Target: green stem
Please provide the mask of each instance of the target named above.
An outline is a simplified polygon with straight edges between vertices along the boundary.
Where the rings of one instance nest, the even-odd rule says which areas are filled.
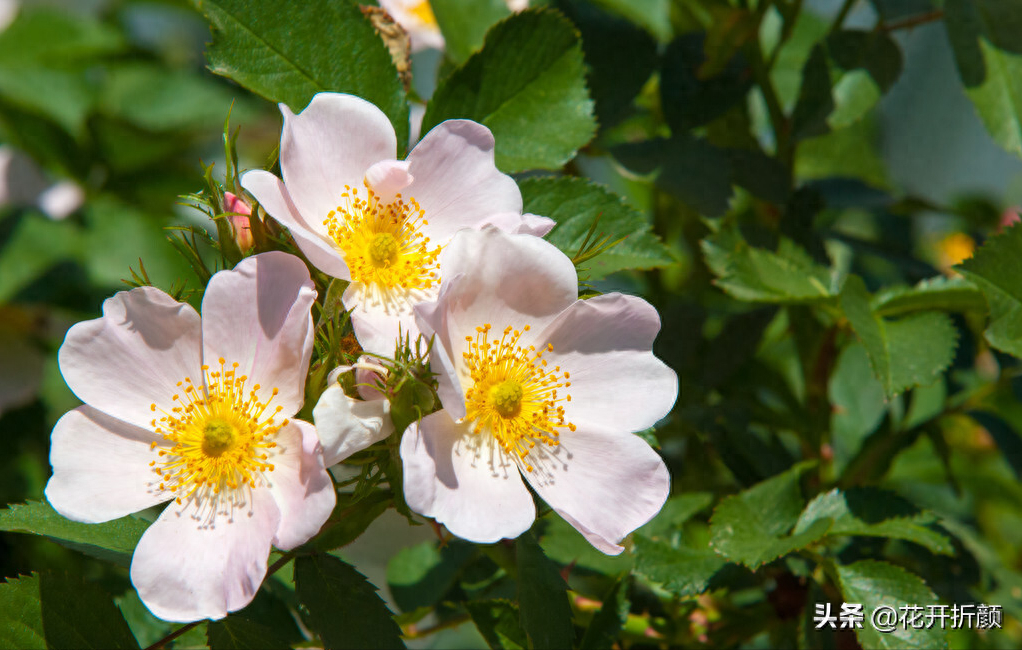
[[[858,0],[845,0],[834,21],[830,29],[830,33],[834,33],[840,30],[847,16]]]

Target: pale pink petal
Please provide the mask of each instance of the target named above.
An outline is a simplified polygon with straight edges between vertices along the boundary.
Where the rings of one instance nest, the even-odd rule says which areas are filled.
[[[447,120],[428,132],[408,155],[409,171],[415,179],[402,194],[407,197],[413,197],[423,209],[429,225],[422,230],[434,241],[441,244],[447,241],[461,228],[481,226],[485,218],[494,213],[507,212],[522,213],[522,197],[517,185],[511,177],[499,171],[494,164],[494,138],[485,126],[469,120]]]
[[[280,521],[280,513],[268,488],[255,488],[246,506],[236,508],[233,515],[218,515],[211,527],[205,523],[205,515],[196,515],[194,505],[179,506],[172,502],[143,536],[136,547],[130,570],[131,580],[143,602],[154,615],[166,621],[187,622],[204,619],[219,619],[246,606],[251,601],[265,576],[271,541]]]
[[[180,390],[175,386],[187,377],[199,382],[201,361],[201,335],[199,315],[189,305],[178,302],[165,293],[152,287],[142,287],[118,293],[103,302],[103,317],[81,322],[70,328],[58,355],[60,370],[70,389],[84,402],[108,414],[143,428],[152,428],[151,421],[174,408],[173,395]]]
[[[154,433],[109,416],[89,406],[81,406],[65,414],[56,424],[51,435],[50,463],[54,471],[45,489],[46,498],[58,512],[69,519],[89,523],[104,522],[131,514],[167,500],[169,496],[157,489],[159,480],[149,463],[159,458],[150,445],[160,439]]]
[[[336,502],[336,495],[333,484],[324,467],[322,451],[315,426],[300,420],[294,420],[279,432],[275,440],[277,447],[273,449],[268,462],[273,464],[275,470],[264,474],[270,484],[269,488],[280,512],[280,521],[272,543],[281,550],[289,550],[304,543],[317,534],[330,515]]]
[[[503,212],[490,215],[483,219],[479,226],[490,225],[512,234],[527,234],[539,237],[543,237],[556,225],[555,221],[549,218],[527,213],[523,214],[515,212]]]
[[[279,389],[279,394],[273,399],[271,408],[283,406],[282,417],[289,417],[300,409],[304,399],[304,389],[313,343],[313,328],[310,310],[317,295],[306,267],[299,258],[279,251],[273,251],[245,258],[233,270],[216,273],[208,284],[202,303],[204,362],[214,368],[222,357],[228,369],[237,361],[236,374],[248,376],[248,386],[260,383],[262,401],[268,401],[273,388]]]
[[[352,95],[319,92],[302,112],[296,115],[284,104],[279,105],[284,118],[281,140],[280,162],[283,179],[292,200],[308,223],[319,223],[340,204],[345,185],[362,188],[364,174],[373,164],[396,156],[396,138],[393,128],[385,114],[372,103]]]
[[[399,339],[403,341],[406,336],[413,345],[419,335],[419,331],[412,308],[413,305],[437,295],[436,288],[412,291],[396,287],[388,289],[375,285],[352,282],[342,296],[342,304],[351,311],[351,322],[357,339],[364,350],[381,356],[392,357]]]
[[[528,458],[535,470],[525,473],[526,478],[540,496],[602,552],[615,555],[623,550],[619,543],[625,536],[651,519],[661,509],[669,494],[670,478],[663,460],[644,440],[632,434],[616,434],[581,428],[575,432],[566,431],[560,435],[560,445],[554,448],[537,445]]]
[[[400,450],[404,471],[404,492],[406,501],[413,510],[425,516],[434,518],[456,536],[478,543],[492,543],[504,538],[514,538],[530,528],[535,518],[535,507],[530,494],[523,483],[517,466],[488,435],[473,435],[466,425],[456,424],[443,409],[424,418],[417,424],[412,424],[403,435]]]
[[[345,280],[350,279],[350,272],[340,251],[330,242],[325,229],[320,220],[315,227],[304,220],[295,207],[282,181],[272,174],[258,169],[244,173],[241,179],[242,186],[251,193],[269,215],[288,228],[298,247],[314,266],[328,275]]]
[[[382,203],[391,203],[401,191],[414,180],[408,172],[409,163],[407,161],[385,160],[374,164],[366,171],[364,182],[379,196]]]
[[[387,400],[379,399],[368,401],[355,400],[347,396],[339,384],[333,383],[323,393],[313,411],[313,416],[317,432],[323,448],[323,461],[325,466],[329,467],[345,459],[352,454],[388,437],[395,430],[390,415],[390,405]]]
[[[434,343],[430,357],[431,370],[435,373],[438,383],[437,393],[444,407],[454,419],[462,419],[465,415],[464,391],[458,371],[461,351],[465,348],[457,336],[474,330],[466,325],[467,330],[460,327],[457,320],[446,308],[449,302],[446,297],[449,287],[457,287],[463,275],[459,274],[451,277],[442,284],[437,301],[416,305],[413,309],[416,315],[416,322],[425,340],[433,339]]]
[[[443,251],[440,258],[441,276],[447,286],[443,292],[443,309],[450,312],[468,333],[487,322],[500,329],[507,325],[519,327],[529,323],[533,333],[537,333],[577,299],[577,275],[570,259],[550,243],[530,235],[511,235],[490,226],[479,231],[462,230]],[[458,343],[464,339],[460,336],[452,342]]]
[[[678,382],[675,372],[652,354],[651,348],[661,324],[655,308],[640,298],[612,293],[577,302],[564,312],[537,340],[553,345],[553,350],[543,355],[548,363],[570,373],[571,386],[563,391],[571,395],[572,401],[564,405],[568,420],[581,428],[595,427],[611,431],[633,432],[649,428],[669,413],[677,398]]]

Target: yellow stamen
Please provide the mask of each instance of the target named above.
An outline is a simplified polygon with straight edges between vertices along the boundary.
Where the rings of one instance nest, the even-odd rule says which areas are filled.
[[[561,372],[559,366],[552,371],[546,369],[542,355],[554,349],[549,344],[536,353],[534,346],[525,347],[519,344],[522,334],[531,328],[527,325],[519,331],[507,326],[499,340],[490,341],[491,324],[476,328],[476,337],[466,336],[468,348],[463,357],[473,383],[466,391],[466,420],[472,423],[472,431],[476,434],[489,433],[506,452],[517,457],[528,471],[534,471],[527,457],[537,442],[551,446],[558,446],[559,429],[575,430],[575,425],[566,421],[563,402],[570,401],[570,395],[559,396],[558,390],[569,385],[567,372]]]
[[[367,198],[361,198],[357,189],[346,186],[342,195],[342,204],[328,214],[324,222],[329,235],[343,253],[353,281],[371,285],[383,290],[395,289],[414,290],[430,289],[439,283],[438,258],[441,246],[430,247],[430,239],[421,232],[421,226],[427,225],[423,211],[413,197],[406,200],[398,193],[390,203],[383,203],[373,189],[368,189]]]
[[[153,470],[159,478],[159,489],[171,493],[179,505],[189,501],[196,503],[199,518],[211,524],[217,514],[230,514],[232,509],[247,504],[251,489],[265,482],[264,473],[274,470],[266,451],[277,446],[272,439],[289,420],[276,421],[282,406],[269,409],[272,398],[262,403],[257,394],[258,384],[246,391],[247,376],[235,374],[239,364],[234,362],[228,370],[225,359],[220,358],[218,371],[203,365],[204,384],[196,387],[188,377],[182,383],[184,395],[173,395],[174,406],[160,418],[151,421],[156,433],[171,444],[158,449],[158,461],[152,462]],[[159,445],[151,445],[155,452]]]

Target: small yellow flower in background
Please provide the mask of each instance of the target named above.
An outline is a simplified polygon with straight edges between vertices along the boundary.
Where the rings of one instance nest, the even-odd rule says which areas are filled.
[[[53,429],[50,460],[54,472],[44,492],[52,506],[66,518],[87,523],[105,522],[168,501],[172,501],[143,536],[133,554],[130,577],[143,603],[160,619],[182,622],[220,618],[249,604],[265,576],[271,544],[285,551],[296,547],[317,533],[333,509],[337,495],[323,464],[318,437],[312,424],[291,418],[301,408],[314,337],[310,310],[316,294],[306,266],[296,257],[276,251],[246,258],[232,270],[216,273],[207,286],[200,315],[152,286],[118,293],[103,304],[103,317],[73,325],[58,353],[61,372],[72,391],[86,404],[65,414]]]
[[[380,0],[380,5],[409,35],[413,52],[425,49],[442,49],[446,46],[431,5],[428,0]],[[528,0],[504,0],[510,11],[517,12],[522,11],[528,7]]]
[[[948,235],[939,240],[935,247],[937,267],[946,275],[955,275],[954,266],[972,257],[976,248],[976,241],[967,234],[957,232]]]

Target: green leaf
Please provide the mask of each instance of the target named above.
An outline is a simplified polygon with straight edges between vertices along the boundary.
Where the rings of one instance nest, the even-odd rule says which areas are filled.
[[[611,650],[615,645],[620,631],[624,625],[630,609],[630,601],[628,597],[628,582],[626,578],[615,583],[608,594],[604,597],[602,606],[596,613],[586,630],[579,647],[583,650]]]
[[[393,495],[388,491],[374,491],[365,497],[354,501],[350,498],[339,497],[333,513],[321,532],[312,542],[316,549],[327,551],[346,546],[356,539],[381,515],[393,504]]]
[[[166,131],[196,129],[212,129],[222,124],[229,111],[233,121],[243,123],[252,112],[245,103],[235,105],[235,94],[208,74],[199,75],[189,71],[168,69],[163,66],[133,62],[109,68],[99,107],[104,114],[125,120],[136,126],[153,131]]]
[[[294,573],[297,596],[308,609],[310,627],[320,635],[325,646],[331,648],[403,648],[400,631],[385,603],[376,592],[376,588],[352,567],[339,559],[329,555],[299,556],[295,561]]]
[[[574,630],[572,624],[572,614],[567,595],[567,587],[557,568],[545,555],[534,537],[529,531],[518,537],[516,544],[516,552],[518,596],[522,625],[535,648],[574,648]]]
[[[881,606],[893,608],[897,617],[899,609],[907,604],[919,606],[925,611],[928,606],[939,601],[922,579],[902,568],[883,562],[871,560],[863,560],[836,568],[845,603],[863,603],[863,611],[868,615]],[[896,625],[892,631],[885,633],[880,632],[867,621],[862,627],[855,630],[860,644],[863,648],[893,649],[920,648],[947,648],[947,642],[943,626],[936,625],[931,628]]]
[[[207,634],[210,650],[260,650],[283,649],[289,648],[290,644],[278,636],[273,629],[249,619],[242,615],[234,614],[219,621],[211,621],[208,625]]]
[[[863,281],[858,276],[848,276],[841,294],[841,305],[849,322],[867,352],[874,374],[880,381],[887,396],[892,397],[911,387],[930,384],[951,364],[957,342],[957,333],[949,317],[944,313],[928,312],[911,315],[895,321],[887,321],[872,310],[868,292]]]
[[[736,228],[728,226],[701,242],[707,265],[717,277],[715,284],[730,295],[740,300],[786,304],[816,302],[831,299],[835,294],[831,271],[815,263],[807,252],[786,238],[781,238],[776,252],[750,246],[742,237]]]
[[[827,40],[828,52],[835,63],[846,71],[861,69],[867,72],[883,93],[889,91],[901,74],[903,63],[900,48],[888,33],[880,31],[872,31],[847,29],[838,31],[830,35]]]
[[[815,522],[825,519],[832,521],[827,536],[857,536],[880,537],[905,540],[919,544],[938,554],[953,555],[954,549],[949,538],[926,526],[936,522],[937,518],[933,513],[921,510],[895,494],[881,489],[864,487],[851,489],[846,492],[835,489],[819,495],[808,504],[799,519],[794,532],[799,533],[807,529]]]
[[[982,292],[971,282],[959,276],[949,278],[945,276],[937,276],[923,281],[911,288],[901,286],[885,287],[874,296],[872,306],[877,314],[885,317],[898,316],[918,311],[984,312],[988,307]]]
[[[622,199],[601,186],[585,179],[574,177],[525,178],[519,185],[523,196],[524,211],[549,217],[558,223],[546,238],[570,257],[577,253],[595,219],[600,219],[593,237],[607,237],[612,241],[624,238],[624,240],[584,264],[590,280],[600,279],[613,272],[629,269],[648,269],[666,266],[674,262],[673,256],[651,229],[646,217],[629,206]]]
[[[15,20],[0,33],[0,65],[33,62],[50,65],[80,61],[85,58],[118,53],[124,49],[124,40],[116,30],[98,21],[87,13],[28,5],[21,7]]]
[[[797,139],[803,139],[824,134],[828,131],[827,119],[835,108],[835,104],[831,91],[831,81],[826,53],[822,44],[814,47],[803,70],[803,79],[792,117],[793,133]]]
[[[656,516],[650,521],[635,532],[653,540],[669,537],[670,533],[679,530],[683,524],[700,512],[708,508],[713,501],[713,495],[708,492],[692,492],[671,496],[667,501]]]
[[[47,646],[43,629],[38,576],[34,575],[28,577],[8,578],[0,586],[0,647],[5,648],[27,650],[46,650]]]
[[[1022,156],[1022,53],[1019,49],[1017,36],[1022,28],[1022,4],[1000,0],[947,0],[944,4],[944,21],[953,50],[960,78],[981,119],[992,137],[1002,147]]]
[[[722,115],[744,99],[752,85],[752,75],[740,53],[729,60],[720,73],[705,78],[700,68],[706,63],[705,35],[698,32],[679,36],[669,44],[663,56],[660,87],[661,101],[664,116],[673,133],[680,134],[693,128],[704,125]]]
[[[1016,225],[1001,234],[993,236],[968,259],[957,268],[981,290],[989,306],[990,320],[985,335],[990,344],[1003,352],[1022,357],[1022,254],[1022,226]]]
[[[797,521],[804,504],[800,484],[801,475],[814,465],[810,462],[803,462],[738,494],[724,499],[717,507],[710,521],[711,547],[728,560],[748,566],[754,570],[761,565],[815,542],[828,532],[830,521],[817,521],[806,528],[788,535]]]
[[[642,89],[658,65],[657,43],[646,31],[626,20],[607,13],[581,0],[559,0],[555,5],[573,22],[581,34],[585,62],[588,69],[586,76],[601,130],[615,124],[628,115],[633,106],[632,102]],[[623,51],[629,52],[627,56],[620,56]]]
[[[547,517],[541,526],[540,544],[545,554],[549,559],[566,566],[573,566],[609,575],[615,575],[631,570],[633,557],[624,553],[614,556],[607,555],[597,550],[572,526],[560,517]]]
[[[494,133],[496,164],[502,171],[515,172],[531,169],[556,169],[572,158],[577,150],[592,138],[596,130],[592,100],[588,97],[580,38],[573,26],[558,12],[539,9],[523,11],[499,23],[488,32],[483,48],[441,82],[427,107],[422,126],[424,133],[446,119],[467,118],[482,123]]]
[[[77,258],[81,251],[81,230],[70,222],[56,222],[38,214],[26,214],[21,219],[0,252],[0,304],[8,301],[57,262]]]
[[[860,179],[876,187],[887,187],[887,169],[875,143],[879,141],[877,124],[870,114],[848,126],[819,137],[804,140],[799,145],[795,165],[795,176],[801,179],[822,179],[836,177],[844,177]]]
[[[648,579],[659,584],[672,593],[681,598],[685,598],[699,594],[705,591],[712,577],[729,562],[709,548],[693,548],[686,546],[674,547],[664,542],[651,540],[639,534],[634,534],[636,564],[636,572]]]
[[[235,81],[271,101],[282,102],[296,112],[302,110],[317,92],[340,92],[354,94],[375,104],[387,115],[395,129],[400,150],[408,138],[408,107],[402,85],[387,48],[354,2],[347,0],[309,0],[299,3],[253,3],[246,0],[193,0],[213,25],[213,41],[206,50],[211,70]]]
[[[671,37],[670,18],[670,0],[593,0],[599,5],[628,19],[646,29],[661,41],[666,41]]]
[[[85,221],[88,227],[85,233],[83,250],[86,255],[83,263],[92,282],[100,286],[123,288],[122,279],[130,277],[129,267],[139,270],[138,266],[140,257],[153,284],[167,291],[175,281],[189,276],[187,263],[166,240],[165,221],[150,214],[145,214],[108,194],[91,199],[85,210]]]
[[[863,346],[856,341],[851,341],[841,352],[830,378],[828,392],[831,404],[831,428],[835,470],[840,472],[861,449],[864,442],[880,425],[888,408],[887,400],[882,386],[872,373],[868,356]]]
[[[115,562],[128,567],[134,548],[150,523],[133,516],[129,516],[99,524],[88,524],[70,521],[59,514],[46,502],[30,501],[23,505],[15,504],[0,512],[0,530],[14,532],[43,535],[63,545],[101,559]]]
[[[649,173],[659,167],[655,185],[673,194],[695,210],[707,216],[718,216],[726,212],[733,192],[731,187],[732,175],[730,158],[727,151],[713,145],[704,139],[691,137],[687,135],[676,135],[668,140],[656,139],[644,142],[623,144],[615,147],[613,153],[626,167],[642,174]]]
[[[513,602],[501,599],[496,600],[474,601],[465,603],[466,608],[479,631],[491,649],[496,650],[521,650],[529,647],[527,637],[520,623],[520,613],[518,607]]]
[[[43,573],[36,578],[24,579],[20,581],[35,580],[38,591],[42,627],[48,648],[139,649],[138,645],[122,615],[105,591],[96,585],[65,574]]]
[[[476,546],[458,541],[446,545],[438,550],[436,541],[426,541],[411,547],[404,548],[391,558],[387,566],[387,581],[395,603],[406,613],[421,607],[430,607],[436,605],[451,588],[460,572],[475,555]]]
[[[441,32],[444,37],[446,54],[455,64],[461,64],[482,47],[486,33],[491,26],[510,15],[511,11],[504,0],[430,0],[430,4]]]
[[[58,124],[69,133],[77,137],[83,134],[86,117],[93,102],[93,94],[84,77],[80,72],[45,67],[31,63],[8,67],[0,64],[0,96],[14,105],[52,120]]]

